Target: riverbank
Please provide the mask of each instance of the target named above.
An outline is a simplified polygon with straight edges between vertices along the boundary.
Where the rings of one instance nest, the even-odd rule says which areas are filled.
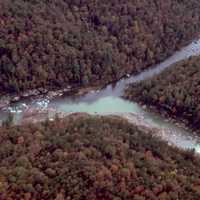
[[[1,95],[0,98],[0,110],[4,110],[7,107],[14,103],[17,103],[23,100],[29,100],[43,98],[48,100],[52,100],[58,97],[65,96],[81,96],[93,91],[96,91],[101,90],[107,86],[111,84],[115,84],[119,81],[125,78],[130,78],[128,77],[136,75],[136,73],[131,74],[133,75],[127,74],[126,74],[122,76],[118,79],[113,81],[102,84],[95,84],[92,86],[81,86],[83,87],[77,86],[69,86],[62,89],[56,89],[52,90],[50,89],[42,88],[31,90],[17,94],[13,94]]]
[[[2,142],[0,148],[0,172],[1,176],[0,199],[34,199],[67,199],[93,199],[97,200],[104,199],[108,200],[117,199],[147,199],[151,200],[174,199],[199,199],[200,183],[199,177],[200,167],[199,157],[192,151],[184,151],[175,147],[170,146],[165,142],[154,136],[155,129],[146,133],[134,125],[121,118],[114,116],[93,116],[85,114],[74,114],[69,117],[61,119],[57,118],[55,121],[28,125],[12,126],[0,128],[0,139]]]
[[[3,109],[4,109],[9,106],[13,103],[16,103],[26,99],[27,100],[29,100],[43,98],[50,100],[52,100],[57,97],[59,97],[65,95],[75,95],[80,96],[78,95],[83,95],[88,92],[99,88],[101,87],[89,87],[81,88],[77,87],[71,88],[73,87],[69,87],[67,88],[55,90],[40,89],[30,90],[26,92],[16,95],[4,95],[0,97],[0,110]]]
[[[198,134],[198,129],[193,128],[195,127],[190,126],[188,122],[186,120],[178,118],[177,117],[173,115],[169,115],[169,113],[165,110],[161,108],[157,108],[157,107],[152,105],[148,105],[141,101],[137,101],[135,98],[134,102],[137,102],[145,111],[157,114],[161,116],[167,120],[165,121],[167,121],[174,124],[179,127],[189,131],[196,135]],[[127,98],[125,94],[124,99],[131,101],[133,101],[133,99]]]
[[[71,112],[65,113],[67,112],[60,112],[56,110],[51,108],[52,109],[34,110],[29,110],[29,112],[25,113],[22,118],[20,124],[23,125],[30,124],[34,124],[42,122],[50,122],[59,119],[63,119],[67,117],[74,116],[84,115],[89,116],[99,116],[97,117],[106,116],[106,117],[110,116],[115,118],[118,119],[118,118],[123,119],[132,124],[138,127],[138,129],[146,133],[152,132],[155,136],[161,139],[167,143],[172,146],[178,147],[182,149],[195,149],[196,152],[200,153],[200,145],[198,145],[198,139],[193,136],[188,132],[190,131],[183,133],[187,130],[181,129],[183,130],[177,128],[158,126],[155,124],[150,122],[139,113],[138,114],[134,113],[121,113],[113,112],[101,114],[96,113],[94,114],[83,113],[77,112],[75,113]]]
[[[96,114],[91,114],[80,112],[73,113],[73,112],[70,113],[60,112],[52,108],[47,108],[49,109],[30,109],[25,112],[22,117],[18,126],[25,126],[29,124],[33,124],[32,125],[45,122],[46,123],[53,122],[57,120],[62,120],[66,118],[72,118],[70,117],[76,118],[89,116],[94,117],[100,118],[103,117],[109,117],[118,120],[124,120],[136,127],[137,127],[137,129],[147,134],[152,134],[152,136],[158,138],[163,141],[168,145],[173,146],[173,147],[185,150],[190,149],[194,149],[196,153],[200,154],[200,147],[197,142],[196,147],[194,142],[192,145],[192,141],[189,142],[190,139],[184,138],[184,135],[182,136],[175,130],[169,128],[159,127],[154,124],[147,121],[144,117],[139,114],[133,113],[117,113],[117,112],[102,114],[94,113]],[[187,147],[183,144],[188,140],[187,142],[191,143],[190,145],[192,146],[187,146]]]
[[[108,1],[98,5],[88,4],[87,8],[83,2],[78,5],[64,1],[61,5],[51,1],[46,1],[42,3],[38,3],[26,2],[19,5],[15,2],[6,2],[1,4],[0,8],[3,14],[1,24],[2,46],[0,50],[1,55],[0,59],[1,63],[0,74],[0,91],[6,93],[24,91],[45,87],[63,87],[75,83],[81,85],[92,85],[97,82],[105,84],[120,78],[127,73],[134,72],[138,73],[164,60],[199,35],[200,30],[199,21],[199,11],[200,3],[196,0],[190,0],[193,2],[174,2],[164,3],[160,0],[159,3],[151,2],[134,3],[130,0],[126,3],[118,2],[117,7]],[[6,25],[6,21],[12,21],[13,25],[17,29],[10,31]],[[64,16],[61,18],[54,14],[56,11]],[[42,8],[41,12],[37,12],[38,4]],[[48,7],[48,17],[43,17],[47,15],[45,10],[46,6]],[[106,14],[104,6],[111,10]],[[111,20],[110,15],[110,11],[115,20]],[[23,10],[29,10],[31,13],[24,13]],[[69,19],[68,13],[70,13],[73,19]],[[25,25],[20,27],[19,21]],[[166,16],[159,20],[162,15]],[[83,15],[81,10],[85,10]],[[95,17],[91,12],[95,12]],[[76,7],[75,11],[72,6]],[[126,11],[123,10],[125,5]],[[62,11],[64,6],[65,12]],[[133,16],[137,16],[136,20]],[[69,21],[66,25],[65,21]],[[22,9],[15,9],[19,7]]]
[[[94,83],[93,84],[92,86],[83,86],[81,87],[76,85],[72,85],[59,89],[40,88],[23,92],[19,94],[7,94],[9,95],[1,94],[0,97],[0,110],[4,110],[9,106],[14,103],[17,103],[26,99],[47,98],[45,99],[51,100],[61,96],[68,96],[66,95],[73,96],[71,95],[80,96],[86,94],[91,91],[98,90],[102,90],[109,85],[114,85],[121,81],[122,80],[127,80],[127,83],[131,83],[133,81],[134,83],[134,77],[136,77],[137,82],[144,80],[141,78],[142,74],[147,72],[147,77],[145,78],[149,78],[149,74],[151,76],[153,76],[154,72],[156,74],[163,69],[170,67],[173,64],[190,56],[200,54],[200,41],[197,36],[195,39],[190,41],[192,43],[191,44],[183,48],[179,51],[175,52],[175,54],[170,57],[163,62],[157,65],[151,66],[147,67],[149,68],[141,72],[133,72],[132,74],[126,73],[127,74],[121,76],[117,79],[111,81]],[[137,81],[137,77],[139,78]],[[153,73],[150,72],[152,71]]]
[[[165,117],[182,126],[188,127],[199,134],[200,132],[200,75],[200,67],[199,69],[200,61],[200,56],[194,56],[182,61],[177,63],[173,65],[173,67],[165,70],[161,73],[155,76],[150,79],[145,80],[135,84],[130,84],[125,91],[125,98],[131,101],[136,102],[143,106],[146,105],[149,109],[149,111],[153,111]]]
[[[132,124],[138,127],[138,129],[146,133],[149,133],[150,131],[154,132],[156,137],[162,137],[163,134],[166,130],[162,128],[158,128],[154,126],[146,121],[145,121],[143,117],[137,114],[131,113],[118,113],[116,112],[104,114],[96,114],[92,115],[87,113],[82,113],[80,112],[72,113],[59,112],[55,109],[50,108],[46,109],[30,109],[25,112],[22,117],[20,125],[24,125],[29,124],[34,124],[46,121],[54,121],[58,119],[63,119],[67,117],[76,116],[95,116],[99,117],[103,116],[110,117],[118,119],[123,119]]]
[[[195,49],[195,44],[198,48],[199,44],[199,37],[197,37],[193,40],[189,40],[191,44],[183,48],[179,51],[174,52],[177,53],[177,58],[172,56],[167,59],[162,63],[161,63],[157,65],[147,67],[149,68],[141,72],[133,72],[132,74],[128,73],[119,77],[120,78],[110,81],[109,81],[102,83],[103,82],[96,83],[91,86],[84,86],[70,85],[61,89],[56,88],[58,89],[41,88],[30,90],[16,94],[6,94],[8,95],[2,94],[0,96],[0,110],[4,110],[9,106],[14,103],[17,103],[24,100],[24,99],[28,99],[45,98],[49,100],[52,100],[58,97],[70,95],[69,96],[75,95],[73,96],[79,96],[87,94],[89,92],[97,90],[102,90],[109,85],[113,85],[117,84],[120,80],[127,79],[134,80],[134,77],[140,76],[141,75],[147,71],[151,72],[151,68],[153,72],[155,67],[155,73],[157,73],[156,68],[163,65],[164,67],[165,68],[170,65],[191,55],[194,55],[198,53],[199,49]],[[167,61],[171,59],[172,59],[169,63]],[[180,55],[182,51],[183,55]],[[185,56],[182,58],[180,57]],[[188,41],[187,44],[189,43]],[[178,59],[177,61],[175,60]],[[193,48],[194,45],[194,49]]]
[[[154,76],[162,71],[167,68],[173,66],[172,64],[189,57],[192,55],[200,55],[200,39],[199,41],[194,42],[180,51],[175,53],[174,55],[158,65],[137,75],[133,76],[128,75],[130,78],[122,79],[115,84],[111,84],[100,90],[92,88],[86,89],[80,92],[78,96],[74,95],[73,93],[55,98],[50,101],[45,96],[38,99],[37,96],[32,99],[28,99],[28,97],[26,101],[19,101],[18,103],[14,103],[10,106],[0,112],[0,121],[5,120],[9,112],[12,112],[15,118],[21,123],[21,117],[26,113],[28,109],[36,109],[40,109],[44,111],[41,115],[41,118],[46,115],[45,109],[54,109],[59,112],[67,114],[77,112],[85,112],[96,115],[100,114],[109,113],[107,112],[114,113],[118,112],[121,113],[135,113],[140,116],[144,116],[145,120],[159,127],[164,127],[171,130],[173,132],[167,134],[167,139],[171,139],[170,136],[173,135],[173,139],[176,141],[177,145],[187,148],[195,148],[199,153],[200,147],[200,139],[195,137],[192,132],[186,130],[178,127],[172,123],[167,123],[165,118],[150,112],[145,112],[140,105],[134,102],[127,101],[120,97],[124,95],[123,94],[127,84],[132,83],[136,83]],[[96,90],[88,93],[87,92],[92,90]],[[35,116],[39,117],[36,112]],[[30,121],[34,121],[33,117]],[[23,119],[26,120],[27,118]]]

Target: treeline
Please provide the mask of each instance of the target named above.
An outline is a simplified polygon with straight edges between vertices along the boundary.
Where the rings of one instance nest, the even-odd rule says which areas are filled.
[[[134,84],[130,85],[126,92],[125,96],[129,99],[138,101],[148,105],[154,106],[159,111],[162,113],[168,114],[169,116],[182,121],[191,127],[191,126],[199,131],[200,125],[200,56],[194,56],[185,61],[182,61],[176,64],[159,75],[156,76],[149,80],[144,81],[138,84]]]
[[[127,73],[138,72],[152,65],[161,61],[195,37],[199,33],[200,27],[200,2],[197,0],[159,0],[155,1],[137,0],[60,0],[56,1],[50,0],[2,0],[0,3],[0,93],[6,93],[19,92],[42,87],[49,88],[64,87],[69,85],[74,86],[81,86],[105,84],[118,79]]]
[[[75,200],[82,200],[86,199],[97,200],[174,200],[178,199],[199,200],[200,196],[200,160],[195,156],[193,151],[183,151],[167,145],[166,143],[153,136],[153,132],[146,134],[126,121],[115,117],[95,117],[84,115],[74,115],[62,120],[58,118],[53,122],[46,121],[40,124],[35,124],[20,126],[11,126],[1,127],[0,134],[0,200],[39,200],[43,199],[54,200],[62,200],[66,199]]]

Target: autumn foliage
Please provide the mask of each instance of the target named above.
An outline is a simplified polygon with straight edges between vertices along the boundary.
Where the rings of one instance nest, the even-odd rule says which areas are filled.
[[[147,105],[152,106],[162,113],[174,118],[182,121],[187,125],[199,131],[200,129],[200,56],[195,56],[183,61],[179,62],[163,72],[149,80],[144,81],[140,83],[130,85],[126,92],[125,96],[129,99],[138,101]]]
[[[43,199],[54,200],[124,200],[174,200],[178,199],[199,200],[200,196],[200,160],[196,157],[192,151],[182,151],[176,148],[169,146],[164,142],[153,136],[154,132],[151,131],[147,134],[130,124],[125,120],[115,117],[95,117],[84,115],[73,115],[65,119],[57,119],[53,122],[46,121],[40,124],[4,127],[0,129],[0,200],[39,200]]]
[[[54,89],[60,87],[73,86],[104,85],[109,82],[117,80],[127,73],[135,73],[140,71],[163,60],[175,51],[196,37],[200,29],[200,4],[199,0],[159,0],[155,1],[137,0],[58,0],[0,0],[0,93],[17,93],[31,89],[46,88]]]

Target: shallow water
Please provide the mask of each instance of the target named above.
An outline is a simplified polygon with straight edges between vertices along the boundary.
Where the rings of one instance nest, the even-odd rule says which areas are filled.
[[[156,127],[163,128],[167,129],[167,131],[163,132],[162,137],[169,142],[183,148],[193,148],[200,153],[200,137],[196,136],[189,131],[179,127],[172,123],[167,121],[162,117],[157,114],[148,112],[144,110],[141,106],[136,103],[127,101],[122,98],[123,92],[128,83],[132,83],[140,81],[151,77],[159,73],[165,69],[169,67],[174,63],[187,58],[193,55],[200,55],[200,40],[199,40],[192,43],[175,54],[160,64],[153,67],[143,72],[138,75],[134,75],[124,79],[118,81],[115,85],[111,84],[99,91],[93,91],[85,95],[81,96],[70,96],[60,97],[53,100],[43,99],[28,100],[14,104],[10,107],[3,111],[0,111],[0,120],[4,120],[9,112],[15,113],[14,114],[16,122],[20,122],[20,119],[23,113],[29,108],[39,108],[44,109],[49,108],[53,108],[59,111],[67,113],[76,112],[86,112],[92,114],[100,114],[104,115],[114,113],[119,115],[123,115],[125,113],[132,113],[136,114],[148,123]],[[130,117],[132,115],[127,115]]]

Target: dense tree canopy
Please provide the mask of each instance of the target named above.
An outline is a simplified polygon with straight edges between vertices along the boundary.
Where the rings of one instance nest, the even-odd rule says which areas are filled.
[[[130,99],[138,101],[146,104],[155,106],[159,111],[163,111],[163,113],[168,114],[172,117],[184,121],[187,125],[191,126],[196,129],[200,130],[200,56],[195,56],[183,61],[179,62],[159,75],[156,76],[149,80],[144,81],[138,84],[132,84],[127,90],[125,96]]]
[[[0,0],[0,92],[16,92],[43,87],[50,88],[61,87],[72,85],[104,84],[120,78],[127,73],[138,72],[164,59],[173,52],[195,37],[200,29],[200,4],[199,0],[159,0],[155,1],[137,0],[38,0]]]
[[[84,115],[73,115],[65,119],[57,119],[53,122],[46,121],[40,124],[19,126],[8,126],[0,128],[0,200],[39,200],[43,199],[54,200],[120,200],[175,200],[180,199],[195,200],[199,200],[200,196],[200,160],[196,157],[192,151],[183,151],[167,145],[166,143],[152,136],[155,132],[151,131],[147,134],[140,129],[117,117],[95,117]]]

